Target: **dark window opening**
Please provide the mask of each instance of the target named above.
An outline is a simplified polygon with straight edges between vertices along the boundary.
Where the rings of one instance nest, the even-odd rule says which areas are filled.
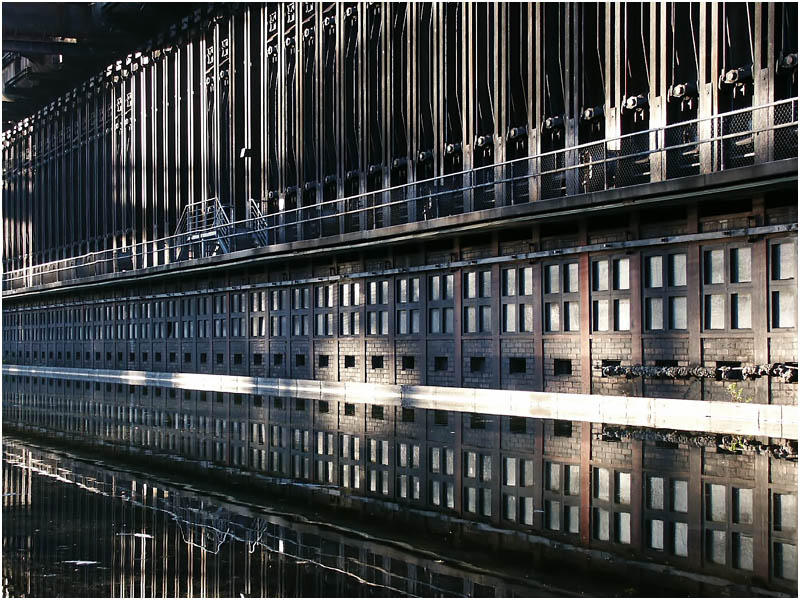
[[[241,365],[242,363],[242,354],[238,353],[235,353],[233,357],[233,361],[234,365]]]
[[[470,357],[470,368],[471,372],[482,372],[485,367],[486,361],[485,357]]]
[[[260,353],[254,353],[253,356],[253,364],[256,366],[261,366],[263,363],[263,355]]]
[[[441,410],[434,410],[434,424],[438,426],[444,426],[448,425],[448,412]]]
[[[135,353],[131,352],[130,354],[129,352],[129,360],[130,362],[134,362],[135,360]],[[78,356],[76,353],[76,358],[78,358]]]
[[[678,365],[678,361],[676,360],[656,360],[655,362],[655,366],[658,367],[677,367]]]
[[[611,367],[618,367],[620,366],[621,362],[620,360],[613,360],[603,359],[601,362],[601,366],[602,368]],[[605,376],[604,374],[601,376]]]
[[[572,437],[572,422],[563,420],[554,420],[554,435],[561,437]]]
[[[446,371],[448,368],[448,357],[444,356],[435,356],[434,359],[434,371]]]
[[[201,353],[200,356],[200,363],[202,364],[206,364],[207,362],[207,353]]]
[[[299,398],[295,400],[295,410],[298,411],[305,411],[305,399],[301,399]]]
[[[378,420],[383,420],[384,414],[383,406],[372,405],[371,410],[371,418]]]
[[[402,370],[411,370],[415,368],[415,356],[402,356]]]
[[[741,369],[741,363],[733,361],[716,361],[716,381],[723,381],[723,368],[737,369]],[[734,370],[730,371],[727,371],[724,380],[735,380],[739,381],[743,379],[741,370]]]
[[[519,374],[526,373],[526,359],[521,357],[513,357],[509,359],[509,370],[510,374]]]
[[[557,376],[572,375],[572,364],[571,359],[554,359],[554,375]]]
[[[221,353],[217,353],[216,356],[216,363],[218,364],[222,364],[224,361],[223,354]]]
[[[372,356],[371,359],[372,369],[382,369],[384,365],[384,358],[381,354],[380,356]]]
[[[117,355],[117,360],[118,362],[122,362],[123,358],[123,354],[122,352],[118,352]],[[61,359],[61,353],[59,353],[59,359]]]
[[[486,419],[481,414],[472,413],[470,417],[470,429],[485,429],[486,425]]]
[[[526,419],[523,417],[515,417],[511,416],[509,424],[509,428],[511,433],[522,434],[526,434]]]
[[[318,360],[318,367],[321,368],[327,368],[329,365],[329,356],[327,355],[319,355]]]
[[[252,399],[253,401],[253,406],[256,407],[262,407],[263,405],[263,396],[259,395],[253,395]]]
[[[355,414],[355,405],[351,403],[345,403],[344,408],[344,412],[345,416],[354,416]]]
[[[354,368],[355,366],[355,356],[353,355],[345,355],[344,360],[344,367],[347,368]]]
[[[328,413],[329,411],[329,403],[326,401],[318,401],[318,409],[319,413]]]
[[[304,367],[306,363],[306,356],[303,354],[296,354],[295,359],[295,366],[298,367]]]
[[[242,394],[234,394],[234,404],[237,405],[241,405],[242,403]]]
[[[283,409],[283,403],[282,398],[278,397],[274,397],[273,400],[273,407],[276,409]]]
[[[101,359],[101,353],[99,352],[95,352],[95,361],[98,361],[98,363]],[[147,352],[143,353],[143,360],[146,361],[147,359]]]
[[[184,361],[185,363],[189,363],[192,361],[192,357],[191,353],[186,352],[185,354],[184,352]]]
[[[143,362],[147,362],[149,357],[147,352],[143,352],[142,355],[142,360]],[[97,360],[99,360],[99,356],[98,354]]]
[[[223,403],[224,397],[223,398],[223,393],[219,392],[216,392],[215,399],[216,402],[219,403]]]
[[[655,441],[655,446],[659,448],[668,449],[679,449],[679,444],[675,442],[663,441]]]
[[[273,365],[276,366],[281,366],[283,361],[283,355],[281,354],[273,354]]]
[[[415,413],[414,409],[410,408],[402,408],[402,412],[401,416],[403,422],[415,422]]]
[[[202,391],[199,393],[198,400],[201,402],[206,402],[207,400],[207,393],[206,391]],[[158,388],[156,391],[158,392]]]
[[[69,352],[66,352],[66,358],[67,360],[71,360],[71,352],[67,351]],[[120,352],[120,360],[122,360],[122,357]]]

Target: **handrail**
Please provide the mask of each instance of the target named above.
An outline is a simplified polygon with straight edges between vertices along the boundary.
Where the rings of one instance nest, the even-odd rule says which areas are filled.
[[[274,242],[321,238],[345,232],[353,226],[346,221],[357,215],[364,220],[356,229],[376,229],[391,225],[438,218],[449,195],[466,201],[468,194],[508,186],[512,197],[519,183],[535,180],[541,190],[540,197],[559,197],[586,192],[587,178],[601,189],[614,189],[651,181],[683,176],[669,173],[670,168],[691,169],[693,174],[725,170],[739,165],[734,161],[768,162],[771,158],[761,159],[751,153],[738,155],[727,144],[734,140],[749,139],[755,153],[757,135],[797,129],[797,98],[785,100],[592,142],[403,184],[263,215],[257,200],[248,199],[248,216],[233,222],[217,197],[191,202],[183,208],[175,235],[25,267],[4,273],[5,284],[26,280],[30,286],[34,277],[61,273],[76,268],[93,269],[98,265],[111,262],[113,270],[125,269],[117,265],[117,258],[134,259],[134,263],[154,264],[160,260],[153,254],[167,252],[167,262],[179,262],[199,257],[183,250],[198,242],[187,239],[188,232],[202,236],[213,233],[222,252],[229,252],[236,237],[251,236],[262,247]],[[710,159],[705,169],[694,163],[674,164],[676,151],[688,150],[697,156],[706,145]],[[767,114],[766,125],[757,127],[756,111],[790,107],[785,122],[775,123],[774,109]],[[652,156],[661,154],[660,173],[655,179],[642,163]],[[667,146],[669,131],[688,131],[692,139]],[[739,125],[742,131],[726,132],[726,123],[740,115],[748,115],[751,120]],[[496,198],[492,197],[488,206],[464,207],[448,214],[473,212],[497,206]],[[788,157],[797,157],[796,136],[791,136],[789,142]],[[628,140],[645,149],[621,153]],[[333,224],[337,232],[328,235],[323,232],[324,224]],[[310,225],[316,228],[311,235],[305,235],[301,229]],[[334,213],[324,214],[327,207],[339,208]],[[575,179],[569,184],[566,177],[572,171]],[[406,213],[392,212],[406,205]],[[423,211],[412,203],[425,203]],[[630,166],[639,163],[640,172]],[[73,274],[72,280],[86,275]],[[526,202],[534,200],[526,195]]]

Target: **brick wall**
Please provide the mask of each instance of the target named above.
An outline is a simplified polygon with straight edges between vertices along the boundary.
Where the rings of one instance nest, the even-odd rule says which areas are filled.
[[[555,337],[545,338],[544,343],[544,391],[566,393],[581,393],[580,338],[577,336],[559,336]],[[554,371],[556,359],[571,359],[571,375],[560,375],[556,376]]]
[[[702,363],[704,367],[715,368],[717,361],[730,361],[745,364],[754,362],[752,338],[737,337],[735,338],[706,338],[702,340]],[[736,401],[735,397],[729,389],[733,381],[716,381],[703,379],[703,400],[727,402]],[[746,399],[750,398],[752,402],[765,402],[765,398],[760,398],[757,389],[757,383],[753,381],[736,381],[736,385],[741,389],[742,397]]]
[[[636,390],[637,381],[618,377],[602,377],[602,370],[603,360],[620,361],[620,366],[631,366],[631,336],[616,336],[606,335],[600,336],[594,335],[591,340],[592,374],[592,393],[596,394],[630,396],[638,395]]]
[[[525,390],[534,390],[534,375],[536,367],[534,361],[535,343],[532,339],[518,338],[501,339],[501,385],[502,389]],[[511,373],[512,368],[512,358],[524,359],[524,372]],[[515,369],[523,366],[519,361],[514,361]]]

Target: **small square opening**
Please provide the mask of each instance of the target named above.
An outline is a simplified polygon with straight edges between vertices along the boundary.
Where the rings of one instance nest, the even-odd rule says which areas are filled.
[[[517,417],[511,416],[509,424],[509,429],[511,433],[520,434],[526,434],[526,419],[523,417]]]
[[[274,397],[273,400],[273,407],[276,409],[283,409],[283,399],[279,397]]]
[[[161,363],[160,362],[162,361],[162,357],[161,352],[155,352],[154,357],[155,362]]]
[[[716,361],[716,381],[731,380],[742,381],[742,371],[740,370],[741,366],[741,362],[729,361]],[[725,368],[737,370],[728,371],[723,379],[723,371]]]
[[[410,408],[402,408],[402,422],[415,422],[415,413],[414,409]]]
[[[169,362],[171,363],[175,363],[177,359],[176,353],[174,352],[170,352],[169,355]]]
[[[216,402],[219,403],[223,403],[224,398],[222,392],[216,392],[215,399]]]
[[[434,424],[438,426],[444,426],[448,425],[448,412],[443,410],[434,410]]]
[[[253,395],[252,398],[254,407],[262,407],[263,405],[263,396],[259,395]]]
[[[201,353],[200,354],[200,363],[203,364],[207,364],[207,353],[203,353],[205,352]]]
[[[253,356],[253,364],[256,366],[261,366],[263,363],[263,355],[260,353],[254,353]]]
[[[654,364],[657,367],[676,367],[678,366],[678,362],[679,361],[670,359],[668,360],[656,360]]]
[[[192,357],[191,353],[186,352],[185,354],[184,352],[184,363],[189,363],[192,361]]]
[[[381,355],[376,355],[371,357],[371,361],[372,369],[382,369],[384,366],[384,357]]]
[[[306,358],[305,354],[296,354],[295,357],[295,366],[298,367],[304,367],[306,363]]]
[[[378,420],[383,420],[384,416],[384,411],[383,406],[376,405],[372,405],[371,410],[371,418]]]
[[[446,371],[448,368],[448,356],[435,356],[434,359],[434,371]]]
[[[318,401],[318,412],[321,413],[328,413],[329,411],[329,405],[328,401]]]
[[[415,367],[415,356],[402,356],[402,370],[413,370]]]
[[[572,437],[572,422],[563,420],[554,420],[554,435],[561,437]]]
[[[470,416],[470,429],[485,429],[486,425],[486,420],[484,416],[473,412]]]
[[[217,353],[216,356],[216,364],[223,364],[224,360],[224,355],[221,353]]]
[[[572,375],[572,364],[571,359],[554,359],[554,375],[557,376]]]
[[[149,357],[147,352],[143,352],[142,355],[142,360],[143,362],[147,362]],[[97,353],[97,356],[96,358],[99,362],[100,358],[99,353]]]
[[[347,368],[354,368],[355,366],[355,356],[353,355],[345,355],[344,360],[344,367]]]
[[[318,367],[321,368],[327,368],[329,365],[329,356],[327,355],[319,355],[318,360]]]
[[[354,416],[355,414],[355,405],[351,403],[345,403],[344,408],[344,412],[345,416]]]
[[[295,410],[298,411],[305,411],[305,399],[303,399],[299,398],[295,400]]]
[[[242,354],[238,353],[234,353],[233,361],[234,365],[241,365],[242,363]]]
[[[283,362],[283,355],[281,354],[273,354],[273,365],[276,366],[282,366]]]
[[[511,357],[509,360],[509,370],[510,374],[522,374],[526,373],[526,359],[522,357]]]
[[[485,367],[486,361],[485,357],[470,357],[470,372],[482,372]]]

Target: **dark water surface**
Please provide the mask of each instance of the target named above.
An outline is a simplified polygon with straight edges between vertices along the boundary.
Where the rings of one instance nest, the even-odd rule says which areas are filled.
[[[377,541],[354,532],[311,522],[301,516],[271,513],[264,507],[237,502],[235,498],[204,494],[169,482],[85,460],[68,453],[53,451],[19,439],[5,437],[3,447],[3,595],[17,597],[174,597],[423,596],[563,596],[564,590],[532,580],[489,574],[480,569],[426,551]]]

